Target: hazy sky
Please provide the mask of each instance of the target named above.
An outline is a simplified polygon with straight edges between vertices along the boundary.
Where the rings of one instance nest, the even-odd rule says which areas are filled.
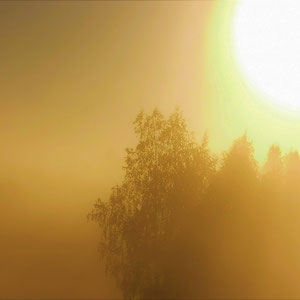
[[[219,152],[228,148],[232,142],[246,131],[256,150],[256,156],[262,163],[269,146],[275,142],[285,151],[299,149],[300,113],[291,115],[274,107],[254,91],[246,81],[237,64],[232,43],[231,26],[235,18],[235,1],[10,1],[0,1],[0,89],[1,93],[0,126],[0,298],[115,298],[119,296],[114,284],[104,276],[103,265],[97,254],[98,232],[96,226],[87,222],[86,217],[97,197],[107,198],[111,187],[121,181],[124,149],[135,144],[132,123],[141,109],[151,112],[155,106],[168,115],[178,105],[183,111],[190,128],[198,139],[208,132],[212,151]]]
[[[143,109],[149,112],[156,106],[166,113],[171,112],[177,105],[181,106],[192,130],[200,137],[208,128],[207,94],[204,82],[204,44],[206,28],[214,2],[210,1],[158,2],[138,2],[32,1],[10,2],[0,1],[0,81],[1,85],[0,136],[0,217],[1,221],[0,232],[1,243],[0,258],[0,298],[45,298],[62,297],[71,298],[114,297],[119,296],[112,283],[105,279],[102,265],[97,256],[97,232],[94,225],[86,222],[87,214],[98,197],[107,198],[111,186],[120,181],[121,170],[124,148],[134,144],[132,122],[139,111]]]

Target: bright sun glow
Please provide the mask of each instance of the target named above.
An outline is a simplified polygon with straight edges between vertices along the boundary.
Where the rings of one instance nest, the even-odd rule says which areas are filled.
[[[300,110],[300,1],[296,0],[266,1],[243,0],[237,4],[235,17],[233,27],[233,39],[236,57],[243,73],[249,84],[262,93],[273,103],[291,110]]]

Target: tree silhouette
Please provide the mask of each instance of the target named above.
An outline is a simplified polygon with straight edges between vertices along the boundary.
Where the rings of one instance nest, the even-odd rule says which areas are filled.
[[[282,179],[284,166],[283,165],[283,160],[280,148],[276,145],[272,145],[269,149],[267,157],[267,160],[263,168],[262,173],[267,181],[268,177],[272,180],[278,180]]]
[[[134,123],[135,131],[139,141],[135,149],[126,149],[125,177],[123,183],[119,186],[114,187],[108,203],[98,200],[90,217],[99,222],[102,232],[102,238],[100,247],[101,253],[105,258],[107,272],[116,278],[126,298],[160,298],[176,296],[180,292],[184,297],[187,281],[179,280],[183,274],[179,274],[188,268],[184,258],[188,254],[183,252],[190,247],[182,247],[186,232],[188,218],[203,196],[210,178],[214,172],[216,161],[208,151],[206,138],[199,147],[195,142],[193,136],[187,129],[185,121],[180,111],[176,111],[166,119],[156,108],[150,116],[140,112]]]
[[[219,287],[205,297],[212,298],[226,297],[237,298],[248,296],[252,296],[249,289],[254,289],[254,282],[251,282],[258,272],[259,264],[259,258],[255,249],[249,250],[261,237],[258,232],[259,223],[256,217],[257,213],[258,193],[258,171],[257,164],[254,158],[254,150],[252,144],[245,134],[235,141],[229,151],[223,154],[223,159],[220,167],[210,186],[208,194],[208,202],[209,212],[207,213],[209,226],[206,226],[210,232],[210,239],[208,242],[211,248],[209,255],[214,258],[211,262],[208,274],[211,278],[210,286],[214,286]]]
[[[260,168],[254,157],[254,148],[246,134],[234,141],[230,149],[219,160],[210,152],[206,135],[200,144],[196,142],[181,113],[178,109],[166,119],[156,108],[150,116],[141,111],[134,123],[134,128],[138,141],[135,148],[126,149],[125,175],[122,183],[114,187],[108,201],[97,200],[89,217],[99,223],[101,231],[100,238],[100,253],[105,260],[106,270],[109,275],[116,279],[126,299],[206,298],[253,298],[296,297],[300,295],[296,276],[300,271],[300,243],[299,239],[300,223],[300,158],[298,152],[293,152],[283,155],[279,147],[274,145],[270,147],[265,164]]]

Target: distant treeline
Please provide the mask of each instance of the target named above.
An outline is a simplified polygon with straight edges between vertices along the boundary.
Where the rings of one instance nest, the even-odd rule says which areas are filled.
[[[89,217],[98,222],[101,230],[100,239],[100,255],[105,261],[107,273],[114,278],[120,287],[125,299],[182,298],[283,298],[300,297],[300,157],[296,151],[283,156],[278,146],[271,146],[264,165],[260,169],[254,157],[254,147],[245,134],[234,142],[230,149],[220,157],[214,156],[208,147],[207,136],[199,144],[188,130],[181,112],[177,110],[166,119],[157,109],[150,115],[140,112],[133,125],[138,138],[138,145],[134,148],[126,149],[125,176],[122,184],[114,187],[109,200],[103,201],[98,199]]]

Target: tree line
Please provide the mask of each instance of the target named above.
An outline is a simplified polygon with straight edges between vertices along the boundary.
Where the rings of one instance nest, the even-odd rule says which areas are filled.
[[[125,299],[208,298],[258,298],[290,297],[299,296],[298,277],[300,273],[300,158],[298,152],[293,152],[283,155],[279,147],[274,145],[270,147],[265,163],[260,167],[255,159],[253,146],[246,134],[234,141],[230,149],[218,158],[209,148],[206,135],[199,144],[188,129],[182,113],[178,110],[166,117],[156,109],[149,116],[141,111],[134,123],[134,129],[138,139],[136,147],[127,149],[124,168],[125,174],[122,183],[114,187],[108,200],[98,200],[89,216],[100,225],[100,256],[104,259],[107,273],[115,279],[121,290]]]

